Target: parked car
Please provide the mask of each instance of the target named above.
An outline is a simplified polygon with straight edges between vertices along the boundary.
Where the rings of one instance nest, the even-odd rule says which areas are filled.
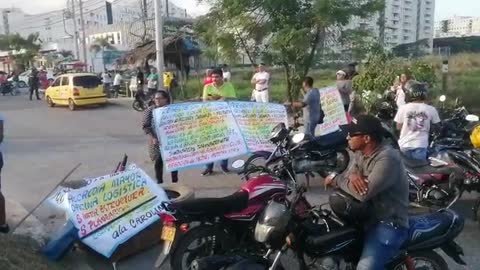
[[[103,90],[103,85],[100,79],[95,74],[89,73],[72,73],[61,75],[55,79],[52,85],[45,91],[45,98],[49,106],[53,107],[56,105],[67,105],[72,112],[79,106],[98,104],[104,104],[107,102],[107,98]]]
[[[31,72],[31,70],[28,70],[18,75],[19,80],[17,86],[21,88],[29,87],[28,86],[28,79]],[[53,69],[47,69],[47,79],[49,80],[50,84],[54,81],[55,77],[54,74]],[[12,77],[7,80],[9,81],[13,81],[13,79]]]

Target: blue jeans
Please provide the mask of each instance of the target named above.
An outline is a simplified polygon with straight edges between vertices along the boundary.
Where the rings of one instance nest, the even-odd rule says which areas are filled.
[[[402,149],[403,154],[407,157],[411,159],[423,160],[427,160],[428,149],[426,148],[404,148],[406,149]]]
[[[221,168],[226,169],[228,169],[228,159],[224,160],[222,160],[221,163]],[[206,169],[212,171],[213,171],[214,163],[210,163],[206,165]]]
[[[305,121],[304,124],[304,133],[307,134],[314,136],[315,136],[315,131],[317,124],[311,124],[311,122],[309,121]]]
[[[402,245],[408,237],[408,229],[394,226],[392,224],[380,223],[367,230],[362,254],[356,270],[385,270],[385,265],[389,263],[398,253]]]

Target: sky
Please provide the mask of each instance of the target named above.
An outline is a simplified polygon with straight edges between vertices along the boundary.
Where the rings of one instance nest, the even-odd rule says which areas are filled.
[[[436,0],[436,9],[435,20],[441,20],[455,15],[470,16],[480,16],[480,0]],[[10,7],[14,4],[15,7],[19,7],[32,14],[44,12],[64,8],[67,0],[0,0],[0,8],[6,8]],[[187,9],[187,12],[193,16],[196,16],[204,14],[208,11],[208,7],[204,5],[198,5],[196,0],[172,0],[176,5]]]

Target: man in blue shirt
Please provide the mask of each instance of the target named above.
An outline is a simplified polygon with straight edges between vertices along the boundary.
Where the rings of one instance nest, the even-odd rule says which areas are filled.
[[[320,120],[321,110],[320,97],[320,93],[318,89],[313,87],[313,82],[314,82],[312,77],[305,77],[302,85],[304,93],[304,97],[303,101],[299,102],[286,102],[285,105],[287,106],[291,106],[295,108],[303,108],[303,112],[304,124],[305,133],[314,136],[316,127]]]

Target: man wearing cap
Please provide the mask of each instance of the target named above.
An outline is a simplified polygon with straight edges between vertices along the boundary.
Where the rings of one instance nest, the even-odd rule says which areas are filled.
[[[347,112],[349,108],[350,104],[350,96],[352,92],[352,81],[347,79],[347,75],[345,71],[341,70],[338,70],[336,74],[337,80],[337,88],[340,93],[345,112]]]
[[[382,269],[398,253],[401,246],[408,237],[408,218],[409,192],[406,174],[399,152],[387,144],[382,144],[383,129],[379,120],[373,116],[367,115],[362,115],[352,120],[351,124],[341,127],[343,131],[349,133],[347,137],[350,149],[356,152],[353,161],[353,167],[344,175],[337,176],[334,172],[324,180],[326,185],[335,185],[366,205],[368,213],[364,226],[365,230],[363,252],[356,270],[373,270]]]

